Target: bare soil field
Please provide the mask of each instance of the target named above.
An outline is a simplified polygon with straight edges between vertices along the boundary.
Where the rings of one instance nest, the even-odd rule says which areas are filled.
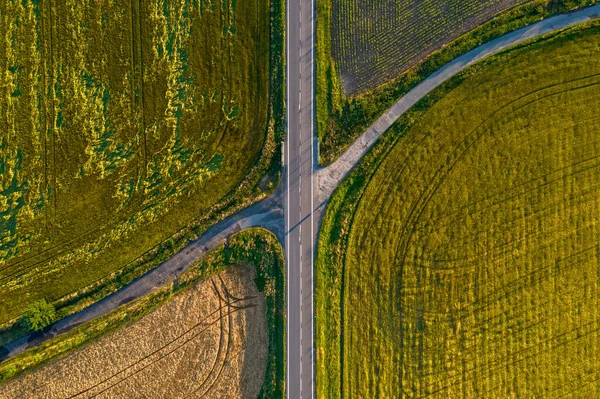
[[[254,398],[258,396],[265,377],[268,343],[266,313],[264,296],[258,289],[254,281],[255,275],[253,268],[239,266],[197,283],[130,326],[119,330],[75,351],[68,355],[0,386],[0,397],[5,398],[176,398]]]

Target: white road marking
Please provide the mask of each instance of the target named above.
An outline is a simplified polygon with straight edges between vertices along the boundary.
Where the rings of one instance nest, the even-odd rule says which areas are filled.
[[[311,225],[311,245],[315,244],[316,240],[312,241],[315,237],[314,224],[314,181],[315,177],[314,170],[314,151],[315,147],[314,126],[315,121],[314,114],[314,37],[315,33],[314,24],[314,0],[311,0],[311,70],[311,111],[311,207],[310,211]],[[314,331],[315,327],[314,312],[314,289],[315,285],[314,280],[314,267],[315,247],[312,245],[311,262],[311,284],[312,288],[311,293],[311,319],[312,323],[311,334],[311,383],[312,389],[311,396],[316,399],[316,388],[314,383],[315,379],[314,368],[315,361],[314,354]]]
[[[289,194],[290,172],[289,164],[285,164],[287,177],[286,182],[287,188],[286,192],[287,196],[286,217],[286,225],[284,229],[286,244],[286,260],[289,266],[289,231],[286,230],[289,229]],[[286,266],[286,284],[287,288],[286,297],[286,323],[289,323],[290,307],[290,303],[289,299],[290,295],[290,268]],[[290,86],[289,83],[289,72],[290,68],[289,63],[286,62],[287,66],[286,81],[286,101],[289,101]],[[290,159],[289,154],[289,146],[290,138],[287,136],[286,146],[286,156],[288,163]],[[289,120],[290,114],[289,107],[286,107],[287,126],[287,135],[289,135]],[[289,60],[289,44],[286,39],[286,60]],[[286,384],[286,397],[290,397],[289,386],[289,380]],[[286,3],[286,21],[289,21],[289,8]],[[286,375],[289,376],[289,362],[286,361]],[[286,341],[286,349],[287,353],[290,353],[289,349],[289,338]],[[290,328],[287,324],[286,329]],[[288,36],[286,28],[286,37]]]

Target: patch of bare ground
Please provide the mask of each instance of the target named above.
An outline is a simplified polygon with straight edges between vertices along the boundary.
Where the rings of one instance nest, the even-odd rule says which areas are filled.
[[[222,273],[200,282],[178,294],[171,300],[129,327],[121,329],[66,356],[0,386],[0,397],[5,398],[151,398],[248,398],[257,397],[264,379],[268,345],[265,302],[254,281],[254,271],[248,267],[234,267]]]

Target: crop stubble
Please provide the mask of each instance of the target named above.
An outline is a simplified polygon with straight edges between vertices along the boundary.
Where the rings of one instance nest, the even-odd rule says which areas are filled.
[[[197,284],[132,325],[109,335],[43,367],[15,379],[0,387],[1,397],[28,398],[43,397],[47,398],[158,397],[257,397],[264,379],[267,353],[267,341],[264,297],[257,289],[253,281],[254,273],[250,267],[236,267]]]

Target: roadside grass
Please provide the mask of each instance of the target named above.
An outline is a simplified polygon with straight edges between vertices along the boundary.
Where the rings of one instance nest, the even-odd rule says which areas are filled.
[[[0,102],[3,115],[0,142],[0,167],[2,174],[0,200],[5,204],[0,235],[0,345],[28,332],[17,321],[23,310],[36,299],[46,299],[54,304],[60,317],[73,313],[115,291],[162,262],[220,219],[267,195],[279,183],[280,143],[285,122],[284,71],[284,2],[277,0],[239,3],[154,0],[150,2],[132,2],[130,10],[114,0],[100,7],[73,2],[5,2],[6,18],[0,28],[11,39],[0,44],[6,56],[0,66],[5,71]]]
[[[283,398],[285,394],[285,269],[282,249],[275,236],[264,229],[250,229],[237,234],[226,243],[213,250],[178,278],[178,284],[164,287],[120,307],[114,311],[75,328],[19,355],[0,363],[0,382],[5,382],[16,377],[25,372],[30,372],[42,366],[68,355],[72,351],[92,344],[101,338],[127,327],[191,287],[199,281],[206,279],[234,265],[252,266],[256,271],[255,282],[258,288],[265,296],[269,344],[265,378],[259,398]]]
[[[335,29],[332,25],[332,2],[317,1],[317,15],[316,88],[315,95],[318,133],[320,144],[319,163],[326,166],[331,163],[390,106],[424,79],[452,60],[480,45],[500,36],[556,14],[565,12],[588,5],[597,4],[598,0],[534,0],[505,11],[488,21],[446,44],[441,43],[426,54],[422,53],[407,62],[405,67],[400,69],[376,87],[370,87],[355,94],[345,92],[340,81],[340,60],[333,59],[331,36]],[[375,76],[378,72],[379,65],[369,65],[374,71],[369,74]],[[429,24],[423,23],[419,25],[422,30],[429,30]],[[352,32],[345,32],[346,41],[350,41]]]
[[[315,275],[316,356],[317,397],[417,397],[558,397],[574,391],[589,398],[597,391],[598,310],[597,260],[598,248],[598,208],[597,160],[600,149],[598,138],[600,23],[593,22],[540,38],[486,59],[447,82],[416,105],[391,127],[331,197],[320,230]]]

